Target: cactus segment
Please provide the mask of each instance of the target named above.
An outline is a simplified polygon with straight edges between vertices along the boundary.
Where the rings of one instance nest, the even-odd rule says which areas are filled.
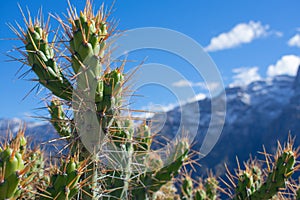
[[[67,78],[63,75],[62,70],[57,64],[54,57],[54,52],[53,47],[48,44],[48,35],[47,31],[42,28],[40,24],[29,25],[24,41],[26,46],[25,46],[27,53],[28,64],[32,67],[32,69],[38,77],[39,82],[44,86],[50,90],[53,94],[63,99],[68,100],[72,100],[72,94],[73,88],[71,84]]]
[[[50,186],[46,189],[45,194],[40,198],[43,199],[49,199],[45,196],[48,196],[58,200],[72,199],[72,197],[78,193],[79,189],[79,180],[82,173],[80,170],[80,164],[77,160],[77,159],[73,157],[74,158],[68,158],[68,159],[64,161],[63,160],[61,165],[60,170],[55,170],[58,172],[53,173],[50,179]]]
[[[275,161],[273,170],[269,172],[267,179],[261,186],[261,187],[257,190],[251,195],[251,199],[257,200],[260,199],[269,199],[276,195],[280,188],[284,188],[286,187],[286,183],[288,178],[291,177],[294,172],[294,168],[296,157],[295,158],[295,154],[292,150],[288,150],[283,152],[279,155]]]
[[[184,178],[182,182],[181,191],[182,199],[189,200],[191,200],[193,195],[193,184],[192,179],[188,176]]]
[[[60,100],[56,98],[53,98],[51,101],[50,105],[48,105],[48,109],[51,116],[51,120],[50,121],[53,125],[56,130],[61,137],[67,137],[71,136],[71,129],[67,119],[66,120],[66,115],[63,109],[63,108],[62,104]]]
[[[10,143],[5,145],[4,148],[0,148],[0,199],[4,199],[17,198],[21,192],[20,183],[22,176],[25,171],[25,164],[23,158],[23,154],[26,148],[24,147],[27,143],[23,130],[20,130],[18,134]]]

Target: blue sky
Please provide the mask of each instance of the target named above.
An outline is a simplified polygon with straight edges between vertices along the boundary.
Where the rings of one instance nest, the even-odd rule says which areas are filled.
[[[192,0],[188,1],[166,0],[139,1],[135,0],[117,0],[112,17],[119,21],[118,29],[123,30],[145,27],[162,27],[178,31],[192,38],[205,48],[217,66],[222,76],[225,85],[243,85],[255,80],[266,78],[281,74],[287,74],[294,75],[300,62],[300,1],[296,0],[286,1],[275,0],[271,1],[240,1],[236,0],[228,1],[206,1]],[[21,42],[13,40],[0,40],[1,44],[0,90],[2,95],[0,117],[23,117],[28,114],[37,113],[35,109],[45,105],[41,100],[42,95],[37,96],[33,93],[26,98],[22,100],[35,84],[28,81],[19,80],[15,74],[21,66],[18,62],[4,62],[8,59],[4,54],[15,46],[22,46]],[[8,29],[6,23],[14,23],[15,20],[22,24],[22,18],[17,3],[25,10],[27,6],[34,16],[37,12],[38,8],[43,7],[44,14],[50,13],[66,13],[67,1],[63,0],[9,0],[0,7],[2,15],[0,22],[0,39],[15,38],[14,34]],[[199,97],[207,93],[203,79],[194,73],[189,67],[184,67],[188,63],[173,55],[153,50],[145,50],[128,56],[138,61],[142,61],[147,56],[146,62],[153,62],[165,64],[178,70],[188,77],[188,81],[179,80],[173,84],[181,88],[192,86]],[[148,86],[140,89],[139,93],[146,96],[137,100],[137,106],[142,107],[151,104],[160,104],[167,107],[176,103],[176,99],[166,89],[156,86]],[[75,5],[79,11],[83,6],[85,1],[73,0],[71,4]],[[103,2],[94,0],[96,8]],[[110,5],[112,1],[104,1],[105,5]],[[56,25],[54,18],[53,20],[53,29]]]

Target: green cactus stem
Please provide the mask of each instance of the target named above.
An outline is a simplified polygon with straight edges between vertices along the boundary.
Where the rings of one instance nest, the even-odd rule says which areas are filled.
[[[61,137],[70,137],[71,135],[71,129],[69,120],[66,117],[66,115],[64,111],[62,103],[59,99],[55,98],[54,97],[51,101],[50,105],[48,105],[48,109],[51,116],[50,122],[51,122],[58,133]]]
[[[82,173],[82,167],[81,165],[75,157],[71,157],[73,158],[68,158],[62,162],[60,169],[56,169],[54,173],[51,175],[50,182],[50,186],[46,189],[45,194],[41,195],[41,199],[55,199],[59,200],[72,199],[73,196],[77,194],[80,188],[79,181],[80,177]]]
[[[193,194],[193,182],[191,177],[187,176],[183,178],[181,188],[181,199],[188,200],[192,200]]]
[[[0,200],[13,199],[17,198],[21,193],[20,181],[21,181],[23,175],[28,171],[28,167],[26,167],[23,158],[23,154],[25,150],[26,140],[24,136],[24,130],[20,129],[16,137],[9,143],[5,144],[3,148],[0,148]]]
[[[42,28],[42,25],[38,22],[35,24],[29,24],[28,29],[23,40],[26,46],[27,55],[28,63],[32,68],[32,69],[38,77],[38,81],[44,86],[50,90],[53,94],[63,99],[68,100],[72,100],[72,94],[73,88],[71,84],[68,80],[63,74],[61,68],[57,65],[53,48],[48,42],[48,30]]]
[[[160,157],[152,157],[152,159],[145,159],[145,163],[149,162],[154,164],[146,164],[146,168],[144,173],[139,176],[137,182],[138,187],[132,191],[133,195],[137,199],[146,199],[152,196],[156,192],[165,184],[170,181],[178,174],[181,167],[184,163],[188,157],[189,145],[186,140],[182,140],[177,143],[175,148],[175,152],[169,157],[174,160],[166,166],[162,167],[163,163]]]
[[[215,177],[211,175],[206,179],[205,187],[206,193],[207,198],[211,200],[215,200],[218,199],[218,187],[219,183]]]
[[[270,199],[274,196],[279,192],[280,188],[285,188],[286,186],[287,179],[294,173],[294,168],[296,157],[295,153],[291,150],[287,150],[287,151],[282,152],[277,158],[274,164],[273,170],[269,172],[267,179],[261,186],[260,188],[251,195],[251,199],[256,200]]]

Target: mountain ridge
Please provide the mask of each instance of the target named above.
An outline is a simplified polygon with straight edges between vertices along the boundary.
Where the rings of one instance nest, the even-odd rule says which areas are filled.
[[[267,151],[274,152],[277,140],[282,142],[286,140],[289,132],[295,136],[300,129],[300,123],[298,123],[300,116],[300,68],[296,77],[285,75],[276,76],[271,79],[259,80],[243,86],[234,86],[225,88],[226,98],[225,100],[222,95],[215,97],[217,101],[224,102],[225,101],[227,109],[226,110],[225,123],[219,139],[210,153],[198,162],[202,165],[198,173],[203,175],[207,173],[207,169],[211,169],[220,174],[224,174],[224,162],[231,168],[236,167],[236,155],[241,162],[247,160],[250,154],[254,157],[262,157],[256,152],[262,150],[262,144],[266,147]],[[208,129],[212,114],[211,103],[212,99],[206,98],[201,100],[186,104],[181,107],[176,107],[165,114],[166,118],[163,126],[160,132],[167,138],[172,139],[179,129],[182,115],[181,110],[188,109],[197,103],[200,109],[200,114],[198,132],[193,143],[193,148],[198,151],[200,148]],[[34,122],[26,122],[26,134],[38,145],[50,140],[55,140],[58,136],[50,123],[32,121]],[[17,118],[11,119],[0,118],[0,136],[6,136],[9,128],[12,133],[16,133],[19,127],[21,127],[23,120]],[[299,145],[299,138],[296,138],[296,145]],[[192,115],[193,111],[188,114]],[[161,141],[161,138],[156,139]]]
[[[226,109],[225,123],[218,141],[210,153],[199,161],[201,167],[198,174],[206,176],[208,168],[220,174],[225,174],[224,162],[232,169],[236,167],[236,157],[242,162],[247,160],[251,156],[260,159],[264,157],[257,152],[262,150],[263,144],[269,153],[274,153],[277,145],[277,141],[284,142],[288,137],[289,132],[293,136],[298,135],[297,131],[300,130],[300,123],[298,123],[300,116],[300,71],[299,69],[296,77],[285,75],[276,76],[271,79],[259,80],[243,86],[234,86],[225,88],[226,100],[222,95],[215,97],[220,101],[226,101]],[[211,99],[207,98],[197,102],[200,108],[200,115],[198,132],[193,142],[193,149],[198,152],[206,136],[211,117]],[[180,110],[184,110],[190,104],[186,104],[179,108],[179,107],[167,112],[164,126],[160,132],[164,138],[172,139],[180,127]],[[296,136],[295,144],[299,146],[300,141]],[[157,138],[161,142],[163,142],[161,138]]]

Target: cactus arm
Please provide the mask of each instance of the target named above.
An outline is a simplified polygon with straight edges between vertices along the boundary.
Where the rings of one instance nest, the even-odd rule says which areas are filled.
[[[289,151],[285,151],[277,158],[273,169],[268,175],[266,182],[262,184],[262,186],[249,197],[254,200],[265,199],[269,199],[276,195],[280,188],[284,188],[286,187],[286,183],[288,178],[291,177],[294,172],[294,167],[296,158],[295,157],[295,153],[291,150]]]
[[[66,119],[66,115],[63,109],[63,107],[61,102],[59,99],[53,98],[51,101],[50,105],[48,105],[48,109],[51,116],[51,120],[50,121],[58,133],[61,137],[67,137],[71,136],[71,129],[70,125],[69,120]]]
[[[23,155],[25,154],[25,147],[24,147],[27,143],[23,130],[20,129],[17,135],[11,142],[4,146],[4,148],[0,148],[0,199],[14,199],[18,197],[21,193],[20,183],[22,179],[23,174],[28,171],[28,167],[25,167]]]
[[[192,179],[188,176],[187,176],[183,179],[181,187],[181,199],[186,200],[192,200],[193,194],[193,184]]]
[[[78,193],[79,189],[79,180],[82,173],[81,168],[82,170],[81,164],[83,164],[78,162],[77,158],[73,157],[74,158],[68,158],[64,161],[62,162],[60,170],[54,170],[57,171],[53,173],[50,180],[50,184],[47,188],[44,195],[42,196],[41,194],[41,199],[48,199],[46,196],[52,197],[54,199],[63,200],[68,199],[72,199],[72,197]]]
[[[168,182],[174,177],[178,174],[181,167],[184,163],[187,158],[189,147],[188,142],[184,140],[179,142],[178,142],[175,148],[175,154],[179,155],[181,155],[176,158],[175,159],[174,156],[169,157],[173,159],[173,161],[169,165],[161,168],[158,168],[158,170],[154,172],[151,170],[156,169],[151,166],[150,169],[146,169],[145,173],[139,176],[140,181],[137,181],[138,184],[140,188],[132,191],[134,197],[135,196],[140,196],[138,197],[144,196],[144,199],[153,195],[151,194],[157,192],[160,188]],[[149,162],[153,163],[156,165],[155,163],[159,163],[160,158],[159,157],[155,158],[155,157],[149,160]]]
[[[71,84],[65,76],[63,75],[62,70],[57,64],[54,57],[54,51],[52,47],[48,43],[48,35],[47,30],[43,29],[39,23],[37,23],[34,25],[30,24],[26,33],[24,41],[26,49],[27,55],[28,64],[32,67],[32,69],[38,77],[39,82],[44,86],[50,90],[53,94],[63,99],[68,100],[72,100],[72,92],[73,88]]]

